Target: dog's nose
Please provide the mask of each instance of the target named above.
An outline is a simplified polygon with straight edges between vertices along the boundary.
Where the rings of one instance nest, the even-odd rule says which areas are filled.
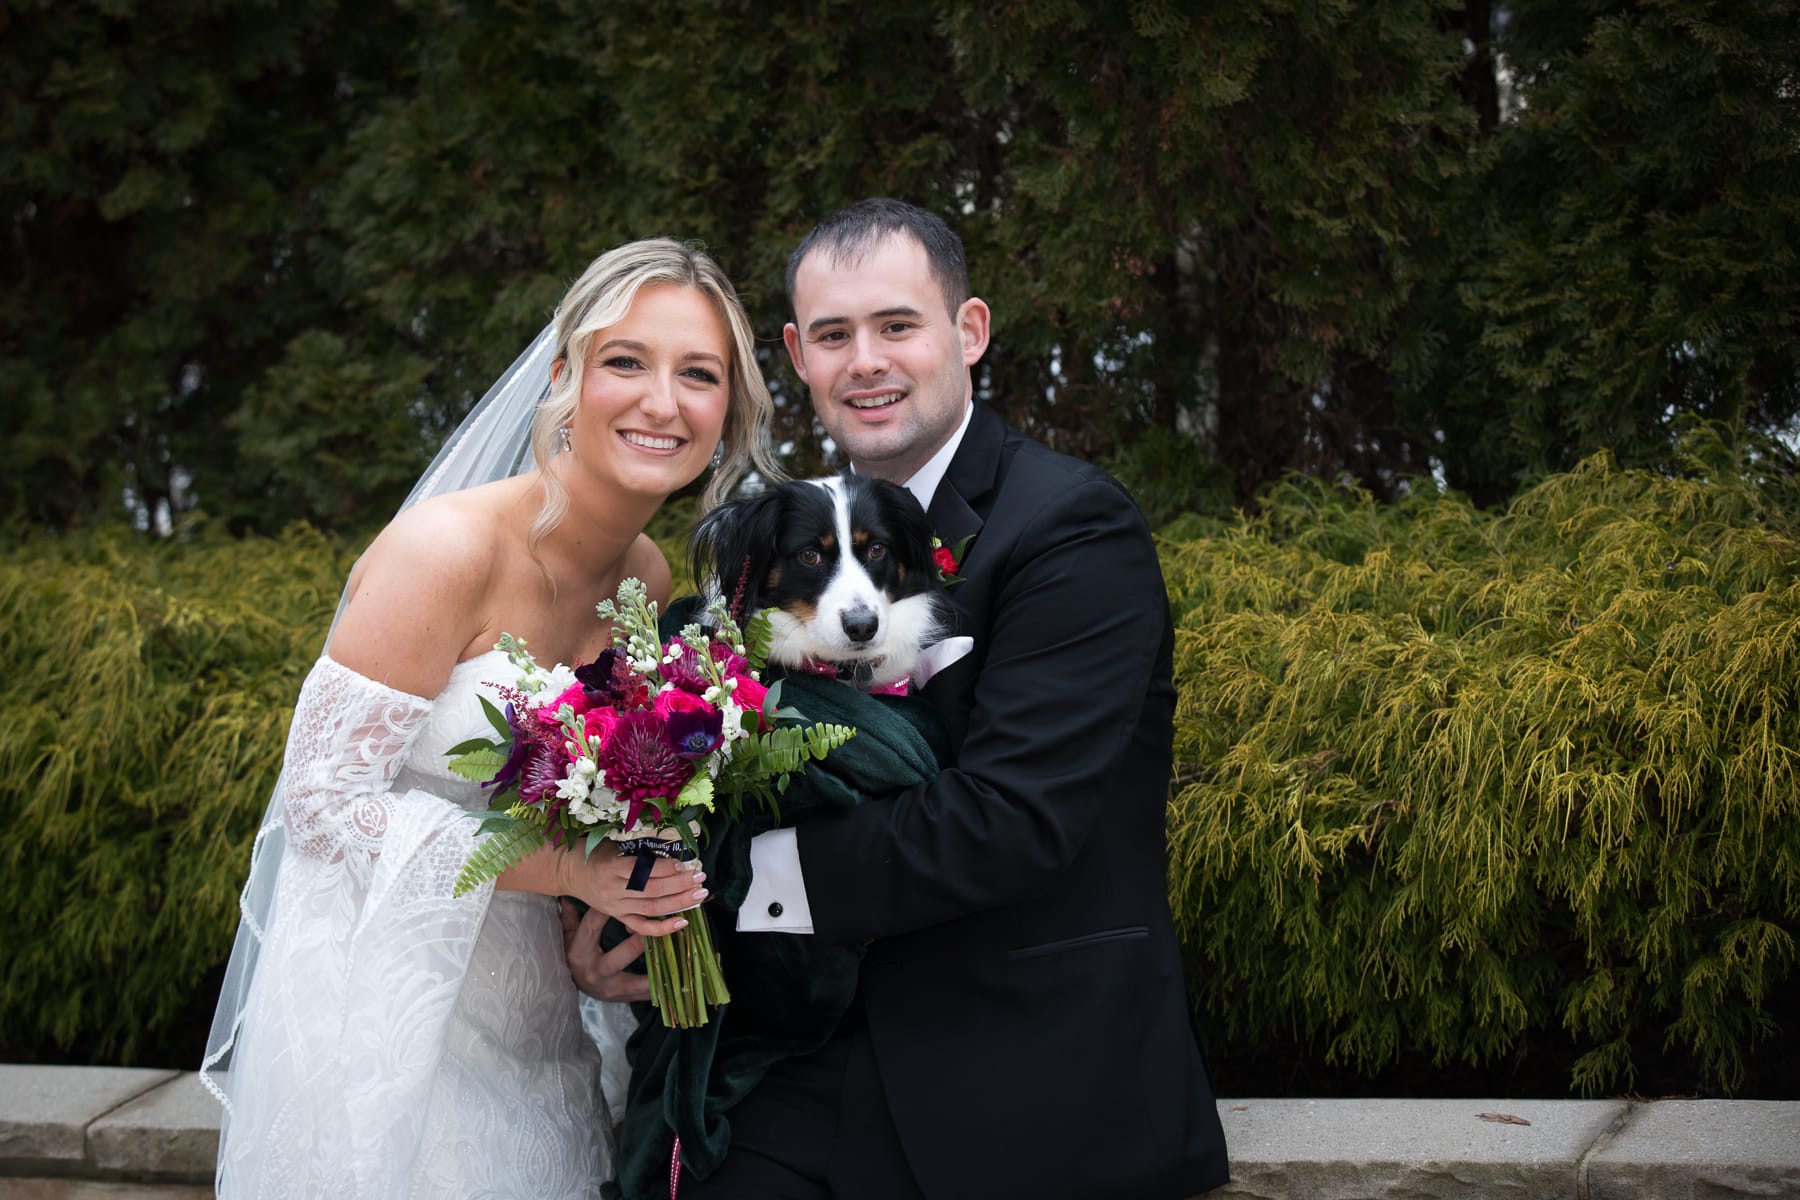
[[[842,612],[840,620],[845,633],[850,640],[859,645],[868,643],[874,638],[879,628],[879,614],[872,608],[860,606]]]

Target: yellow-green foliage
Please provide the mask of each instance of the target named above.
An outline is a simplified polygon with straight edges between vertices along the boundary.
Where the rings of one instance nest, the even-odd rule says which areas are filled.
[[[1392,507],[1304,482],[1275,491],[1255,520],[1170,527],[1161,545],[1178,621],[1177,777],[1171,816],[1171,896],[1206,1028],[1228,1054],[1298,1037],[1332,1060],[1370,1072],[1414,1052],[1448,1063],[1495,1064],[1557,1039],[1577,1045],[1570,1083],[1585,1092],[1629,1087],[1646,1051],[1689,1056],[1710,1084],[1729,1089],[1772,1022],[1771,1001],[1793,996],[1800,901],[1800,498],[1784,478],[1753,479],[1721,444],[1697,441],[1690,478],[1617,471],[1602,458],[1541,484],[1496,516],[1429,494]],[[120,530],[10,543],[0,550],[0,883],[9,932],[0,942],[0,1044],[72,1057],[131,1062],[212,1003],[209,975],[227,956],[251,837],[276,773],[290,710],[357,547],[296,528],[279,538],[152,543]],[[654,528],[681,580],[684,521],[673,511]]]
[[[353,550],[298,527],[278,538],[154,545],[124,530],[10,542],[0,551],[0,771],[0,888],[8,923],[0,951],[0,1025],[10,1046],[60,1047],[76,1057],[112,1056],[127,1061],[199,998],[192,995],[229,950],[251,838],[277,772],[291,707],[305,671],[321,645]]]
[[[1791,994],[1800,919],[1800,513],[1790,478],[1757,479],[1715,438],[1697,437],[1691,478],[1617,470],[1601,455],[1524,493],[1501,515],[1480,514],[1455,497],[1425,495],[1391,508],[1314,484],[1293,483],[1271,494],[1262,515],[1205,537],[1164,539],[1163,556],[1177,616],[1177,777],[1170,822],[1172,902],[1206,1026],[1234,1051],[1293,1036],[1366,1073],[1409,1053],[1479,1066],[1515,1056],[1545,1031],[1577,1048],[1569,1083],[1581,1092],[1630,1088],[1644,1047],[1689,1058],[1704,1085],[1730,1091],[1773,1022],[1769,1002]]]
[[[277,774],[291,711],[303,677],[322,646],[344,580],[364,540],[333,539],[298,525],[277,538],[208,536],[159,544],[123,529],[26,539],[18,530],[0,548],[0,877],[8,931],[0,943],[0,1046],[13,1052],[132,1063],[147,1051],[175,1066],[170,1045],[197,1056],[219,968],[229,953],[251,841]],[[678,591],[691,590],[684,557],[692,501],[667,505],[652,531],[669,556]]]

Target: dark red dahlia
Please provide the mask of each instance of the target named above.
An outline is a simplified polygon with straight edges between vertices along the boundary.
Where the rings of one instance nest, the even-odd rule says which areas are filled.
[[[727,678],[749,674],[750,668],[747,659],[736,653],[724,643],[716,640],[709,644],[714,661],[720,665],[723,676]]]
[[[691,648],[684,645],[681,656],[661,667],[661,674],[666,682],[695,695],[702,695],[713,683],[701,669]],[[709,652],[715,663],[719,664],[725,677],[749,673],[749,665],[743,656],[736,654],[727,644],[713,639],[709,644]]]
[[[648,710],[621,714],[602,752],[601,765],[604,771],[606,784],[626,802],[675,797],[694,771],[692,764],[681,757],[668,740],[663,719]]]

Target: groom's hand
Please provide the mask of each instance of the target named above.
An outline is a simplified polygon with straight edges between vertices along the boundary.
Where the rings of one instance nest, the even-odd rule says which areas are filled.
[[[600,931],[608,918],[597,909],[591,908],[578,917],[569,901],[560,900],[559,905],[566,959],[573,979],[579,990],[597,999],[609,1001],[648,1002],[650,985],[646,975],[626,970],[643,955],[643,936],[633,933],[608,952],[599,946]]]

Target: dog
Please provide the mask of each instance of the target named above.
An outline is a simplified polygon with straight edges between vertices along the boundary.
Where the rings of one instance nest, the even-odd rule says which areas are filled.
[[[740,621],[768,608],[771,626],[769,661],[790,670],[828,674],[867,691],[902,691],[919,664],[922,652],[936,642],[949,625],[949,607],[933,554],[934,535],[924,509],[906,488],[881,480],[846,474],[814,480],[787,482],[760,494],[720,505],[700,520],[692,545],[694,577],[728,599]]]

